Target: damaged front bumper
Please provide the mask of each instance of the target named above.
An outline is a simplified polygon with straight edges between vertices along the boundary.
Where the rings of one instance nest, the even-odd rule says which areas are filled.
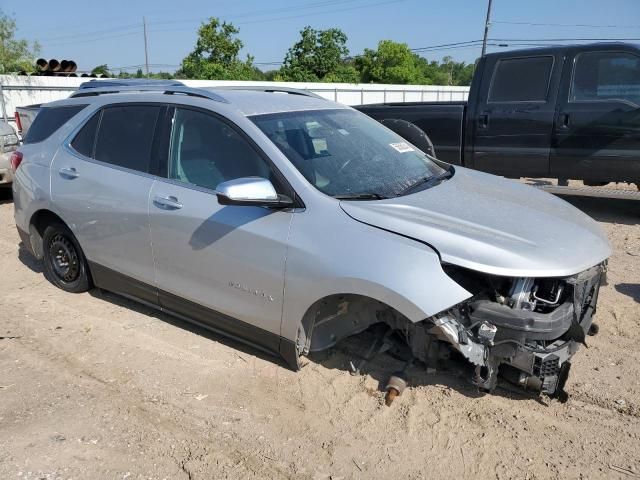
[[[599,289],[606,273],[606,264],[601,264],[574,276],[561,279],[511,279],[510,291],[504,295],[497,290],[493,296],[482,294],[431,319],[429,334],[448,343],[476,366],[473,381],[480,388],[491,392],[496,387],[498,375],[525,388],[559,398],[566,397],[564,386],[568,376],[571,358],[583,343],[591,327],[596,308]]]

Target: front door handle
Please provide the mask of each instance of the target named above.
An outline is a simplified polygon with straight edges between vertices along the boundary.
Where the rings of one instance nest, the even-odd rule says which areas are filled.
[[[484,129],[488,128],[489,118],[489,114],[485,113],[479,116],[479,127]]]
[[[64,168],[60,168],[59,173],[61,176],[67,179],[74,179],[76,178],[80,175],[74,167],[62,167]]]
[[[155,205],[159,208],[167,210],[175,210],[180,209],[184,206],[178,200],[175,196],[169,196],[165,197],[161,196],[155,196],[153,200],[154,205]]]
[[[561,121],[561,128],[565,128],[563,129],[569,128],[570,117],[568,113],[564,113],[560,115]]]

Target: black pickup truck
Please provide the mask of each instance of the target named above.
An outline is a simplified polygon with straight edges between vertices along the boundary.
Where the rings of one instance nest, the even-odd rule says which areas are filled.
[[[587,185],[601,185],[610,182],[626,182],[640,184],[640,46],[622,43],[600,43],[513,51],[488,54],[480,59],[476,67],[467,102],[396,103],[358,106],[359,110],[378,120],[398,119],[410,122],[424,131],[433,143],[437,157],[447,162],[509,177],[536,177],[583,180]]]

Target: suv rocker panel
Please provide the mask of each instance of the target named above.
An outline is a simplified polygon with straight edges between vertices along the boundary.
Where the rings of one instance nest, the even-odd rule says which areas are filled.
[[[299,369],[297,348],[293,342],[278,335],[177,296],[88,260],[89,267],[95,286],[138,302],[190,323],[258,349],[269,354],[281,357],[293,371]]]

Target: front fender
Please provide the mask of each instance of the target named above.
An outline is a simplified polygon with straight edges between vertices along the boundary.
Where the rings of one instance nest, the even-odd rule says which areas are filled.
[[[334,215],[330,222],[320,222],[306,212],[296,213],[292,222],[287,255],[285,278],[285,289],[281,335],[286,338],[295,341],[300,324],[309,307],[322,298],[338,294],[352,294],[370,297],[393,308],[413,322],[418,322],[468,298],[472,295],[446,275],[442,269],[438,253],[425,244],[354,221],[340,211],[340,215]]]

